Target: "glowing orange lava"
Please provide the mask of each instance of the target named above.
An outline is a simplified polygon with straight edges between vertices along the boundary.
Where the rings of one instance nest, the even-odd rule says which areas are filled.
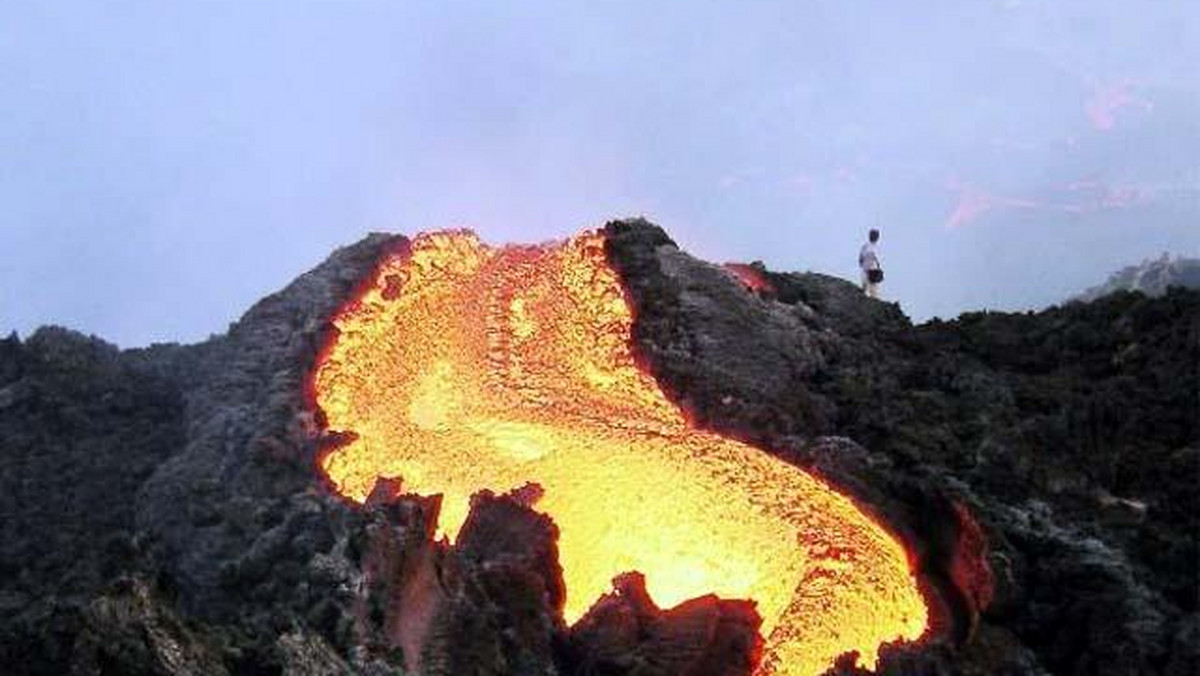
[[[759,674],[817,674],[845,651],[856,650],[873,666],[880,642],[920,637],[927,625],[927,610],[900,544],[845,497],[809,474],[752,447],[691,427],[650,376],[637,367],[630,350],[631,314],[617,277],[606,262],[601,234],[585,234],[555,246],[491,248],[466,231],[417,236],[409,250],[383,262],[372,284],[334,320],[339,331],[314,372],[313,388],[331,430],[353,432],[357,438],[325,457],[323,467],[342,494],[362,502],[379,476],[402,477],[406,492],[444,495],[440,531],[453,539],[466,516],[469,496],[482,489],[504,492],[534,481],[545,489],[537,508],[551,515],[561,530],[560,553],[567,588],[566,619],[577,620],[622,571],[640,570],[655,601],[664,608],[706,593],[757,601],[767,648]]]
[[[765,275],[753,266],[744,263],[728,262],[722,266],[736,277],[744,285],[749,289],[756,292],[776,293],[775,287],[765,276]]]

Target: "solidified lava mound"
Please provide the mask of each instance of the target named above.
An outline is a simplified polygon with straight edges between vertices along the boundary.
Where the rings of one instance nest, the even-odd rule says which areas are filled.
[[[383,262],[373,280],[334,320],[337,331],[314,374],[314,392],[330,428],[353,437],[324,457],[323,467],[341,493],[362,503],[380,477],[398,478],[407,492],[442,495],[439,530],[453,539],[467,517],[470,497],[483,489],[504,493],[532,483],[541,491],[535,508],[551,516],[560,531],[558,548],[566,583],[565,619],[575,623],[622,573],[639,571],[655,604],[666,608],[706,594],[755,600],[767,641],[761,674],[820,674],[845,652],[855,651],[872,667],[881,643],[921,637],[928,613],[902,545],[837,491],[804,471],[750,446],[693,428],[636,362],[630,348],[632,319],[619,280],[606,261],[603,234],[585,234],[558,245],[490,248],[465,231],[418,236],[408,247]]]
[[[693,259],[646,221],[631,219],[560,247],[490,249],[466,237],[448,241],[477,260],[476,273],[433,269],[403,280],[430,239],[372,234],[253,306],[228,332],[199,344],[126,350],[53,326],[0,341],[0,670],[13,676],[62,674],[464,676],[749,676],[763,652],[762,627],[779,653],[792,605],[862,603],[856,583],[880,557],[894,564],[864,588],[908,595],[891,573],[920,584],[930,628],[920,641],[876,644],[906,631],[889,626],[851,642],[865,654],[838,658],[831,673],[860,675],[876,646],[878,674],[1073,674],[1187,676],[1200,672],[1200,492],[1200,292],[1174,288],[1157,297],[1125,292],[1027,314],[979,313],[913,327],[895,305],[866,299],[851,282],[813,273],[774,273],[757,264],[722,267]],[[699,570],[698,582],[673,593],[648,560],[578,562],[575,508],[588,528],[652,517],[655,529],[602,535],[622,545],[649,536],[680,545],[676,569]],[[391,315],[428,301],[430,311],[379,335],[351,329],[361,317]],[[351,347],[376,360],[342,374],[372,387],[331,387],[332,362]],[[419,476],[441,434],[460,442],[451,471]],[[695,527],[740,519],[751,526],[698,537]],[[740,577],[703,572],[709,566],[784,571]],[[761,535],[760,525],[795,536],[795,549]],[[854,526],[823,530],[841,504]],[[339,477],[354,458],[384,460]],[[630,480],[613,469],[628,463],[645,470]],[[476,475],[478,458],[507,468]],[[583,495],[553,514],[566,489]],[[603,481],[580,480],[588,467],[606,473]],[[591,501],[612,512],[591,523]],[[804,594],[823,583],[832,591],[818,600]],[[762,542],[766,564],[744,550]],[[851,543],[844,556],[823,540]]]

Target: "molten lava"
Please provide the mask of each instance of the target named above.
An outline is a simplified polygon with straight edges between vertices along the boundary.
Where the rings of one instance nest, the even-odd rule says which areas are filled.
[[[927,609],[899,543],[844,496],[811,475],[753,447],[692,428],[651,377],[636,366],[630,347],[632,317],[618,279],[605,260],[603,236],[589,233],[552,246],[491,248],[466,231],[419,235],[408,250],[383,261],[372,284],[334,319],[338,331],[313,374],[313,388],[330,429],[353,433],[353,440],[324,457],[323,467],[342,495],[363,502],[378,477],[401,477],[406,492],[444,495],[440,532],[453,539],[467,515],[469,496],[483,489],[505,492],[533,481],[545,489],[536,507],[550,515],[560,528],[560,553],[567,589],[566,620],[576,621],[622,571],[642,571],[653,599],[663,608],[706,593],[757,601],[767,647],[759,674],[817,674],[843,652],[857,650],[870,667],[882,642],[920,637],[927,625]]]
[[[745,286],[753,292],[776,294],[775,287],[758,268],[744,263],[728,262],[721,266],[731,273]]]

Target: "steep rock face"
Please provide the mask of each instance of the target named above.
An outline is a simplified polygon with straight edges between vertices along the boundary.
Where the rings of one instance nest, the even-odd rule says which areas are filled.
[[[0,562],[0,661],[18,674],[101,673],[357,674],[507,674],[596,673],[743,673],[753,659],[755,618],[736,603],[703,599],[664,615],[640,602],[632,577],[573,632],[563,628],[553,529],[527,495],[481,496],[457,548],[432,541],[437,501],[401,496],[402,487],[381,482],[365,507],[348,505],[324,485],[315,461],[334,439],[323,434],[303,385],[331,329],[330,316],[366,280],[380,257],[408,244],[403,237],[374,235],[344,250],[250,310],[227,334],[200,345],[124,352],[60,329],[0,342],[0,429],[4,452]],[[774,287],[769,297],[748,291],[733,275],[680,253],[661,230],[640,220],[609,223],[608,252],[635,309],[635,352],[697,423],[746,440],[825,476],[855,496],[905,538],[946,622],[935,643],[885,649],[882,670],[894,674],[1014,673],[1187,674],[1197,670],[1196,522],[1198,301],[1196,292],[1174,292],[1158,299],[1126,294],[1033,315],[968,315],[955,322],[912,327],[896,306],[865,299],[852,285],[823,275],[762,273]]]
[[[312,556],[329,551],[337,539],[334,530],[356,516],[315,490],[314,462],[321,445],[306,400],[305,379],[330,328],[329,317],[347,300],[387,252],[406,243],[403,238],[375,234],[353,246],[339,250],[327,262],[251,308],[227,334],[207,344],[198,369],[205,376],[185,394],[186,443],[143,487],[138,500],[137,521],[150,553],[176,583],[186,609],[200,617],[223,621],[235,618],[270,626],[274,603],[306,604],[309,597],[333,590],[310,588]],[[256,617],[246,601],[263,601],[263,617]]]
[[[635,351],[671,398],[701,425],[739,433],[746,438],[789,433],[809,434],[831,430],[830,405],[826,399],[814,396],[809,380],[821,367],[824,355],[799,313],[774,311],[720,267],[704,263],[680,252],[662,230],[643,221],[615,222],[607,225],[609,259],[620,274],[635,315],[633,331]]]

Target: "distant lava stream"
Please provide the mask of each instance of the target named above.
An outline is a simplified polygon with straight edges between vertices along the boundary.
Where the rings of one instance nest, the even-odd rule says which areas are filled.
[[[603,235],[591,233],[551,246],[491,248],[466,231],[421,235],[381,263],[374,279],[334,320],[338,329],[313,372],[313,392],[331,430],[349,433],[350,441],[325,456],[322,467],[343,496],[363,502],[378,477],[401,477],[406,492],[445,495],[439,530],[453,540],[467,515],[469,496],[483,489],[505,492],[533,481],[545,490],[536,506],[558,523],[560,555],[567,587],[566,620],[575,622],[622,571],[641,571],[654,601],[665,607],[708,593],[757,601],[767,647],[759,674],[818,674],[842,653],[855,649],[871,667],[881,642],[921,637],[929,614],[901,544],[847,498],[817,478],[758,449],[691,426],[635,361],[630,348],[632,317],[619,280],[605,260]]]

